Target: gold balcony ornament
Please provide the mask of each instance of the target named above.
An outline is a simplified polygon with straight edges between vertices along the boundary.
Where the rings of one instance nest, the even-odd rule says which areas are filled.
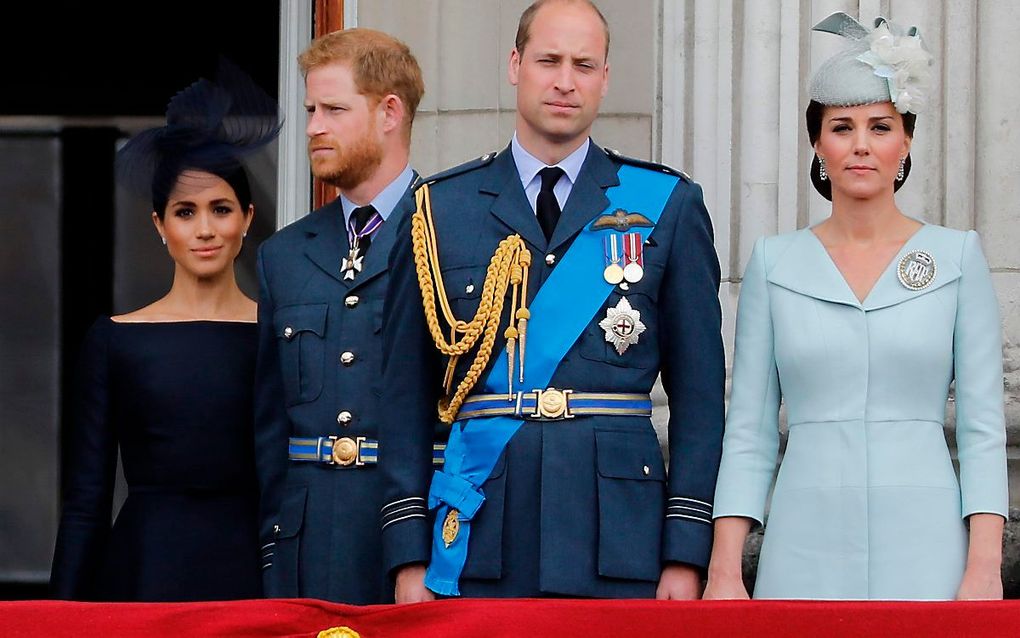
[[[321,631],[317,634],[317,638],[361,638],[360,634],[347,626],[337,626]]]

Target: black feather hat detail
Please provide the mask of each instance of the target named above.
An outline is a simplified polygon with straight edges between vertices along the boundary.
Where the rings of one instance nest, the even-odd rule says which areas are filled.
[[[278,136],[282,126],[277,103],[236,66],[225,59],[220,59],[215,82],[202,78],[176,94],[168,103],[165,126],[144,130],[133,137],[117,152],[116,169],[118,180],[126,187],[141,194],[151,193],[155,209],[161,209],[182,172],[191,169],[223,176],[241,170],[243,158],[264,147]]]

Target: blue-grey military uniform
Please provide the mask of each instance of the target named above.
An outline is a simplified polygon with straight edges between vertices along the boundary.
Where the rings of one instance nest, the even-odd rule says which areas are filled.
[[[723,423],[724,363],[718,290],[720,275],[709,218],[698,186],[679,174],[663,211],[644,248],[644,276],[639,282],[615,288],[555,369],[551,385],[576,392],[649,393],[660,372],[670,405],[668,474],[648,416],[580,416],[564,421],[525,421],[512,437],[482,488],[484,502],[472,521],[466,560],[460,579],[460,594],[479,597],[577,596],[582,597],[652,597],[663,566],[675,562],[706,568],[711,544],[711,505],[719,462]],[[622,165],[660,172],[670,169],[622,157],[592,144],[548,242],[525,195],[510,148],[429,178],[441,273],[455,317],[469,321],[478,307],[489,261],[499,241],[519,233],[533,254],[528,295],[533,299],[581,231],[605,211]],[[428,331],[414,262],[409,219],[404,221],[391,257],[391,285],[384,314],[384,369],[382,397],[388,411],[379,435],[386,452],[379,465],[385,482],[382,518],[385,567],[390,570],[430,560],[435,513],[429,510],[430,452],[446,364]],[[623,354],[618,353],[599,324],[625,295],[647,328]],[[501,352],[511,304],[506,303],[493,353]],[[463,356],[456,367],[455,382],[462,379],[474,356]],[[602,278],[603,264],[592,264],[591,277]]]
[[[264,591],[268,597],[309,597],[356,604],[390,602],[394,593],[382,565],[378,514],[382,501],[376,461],[383,452],[376,444],[381,415],[381,336],[384,297],[389,282],[388,259],[401,221],[414,207],[413,192],[407,186],[402,198],[373,237],[361,271],[350,281],[339,270],[350,246],[339,199],[277,232],[260,247],[258,263],[260,344],[256,375],[256,455],[261,491],[261,536]]]

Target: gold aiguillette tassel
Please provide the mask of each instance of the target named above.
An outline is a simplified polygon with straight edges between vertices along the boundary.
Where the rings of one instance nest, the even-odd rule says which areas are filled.
[[[526,343],[527,322],[530,317],[530,312],[527,308],[522,308],[517,311],[519,340],[520,344],[519,383],[524,383],[525,349]]]
[[[523,271],[519,263],[515,263],[511,269],[510,283],[512,288],[511,297],[511,304],[509,324],[504,334],[507,341],[506,345],[508,364],[508,393],[507,397],[508,401],[513,401],[514,395],[513,389],[514,385],[513,378],[514,377],[516,340],[518,337],[518,331],[514,324],[514,320],[517,312],[518,298],[518,292],[522,279]]]
[[[520,345],[519,383],[524,384],[524,382],[527,323],[530,317],[530,312],[527,308],[529,269],[531,262],[531,252],[526,248],[522,248],[518,258],[521,268],[522,279],[520,295],[520,307],[513,316],[518,320],[518,329]]]
[[[515,343],[517,335],[517,329],[510,325],[505,332],[507,343],[506,347],[508,364],[508,392],[507,396],[508,402],[512,402],[514,398],[513,381],[515,362]]]

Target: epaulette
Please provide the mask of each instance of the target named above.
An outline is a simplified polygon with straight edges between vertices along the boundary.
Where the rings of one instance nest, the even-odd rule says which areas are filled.
[[[605,148],[605,152],[611,157],[621,162],[659,172],[665,173],[679,177],[689,182],[694,182],[693,178],[684,171],[662,164],[630,157],[624,155],[615,149]]]
[[[482,156],[436,174],[424,179],[421,183],[432,185],[437,182],[462,174],[469,172],[478,168],[486,166],[492,162],[498,153],[491,152]]]

